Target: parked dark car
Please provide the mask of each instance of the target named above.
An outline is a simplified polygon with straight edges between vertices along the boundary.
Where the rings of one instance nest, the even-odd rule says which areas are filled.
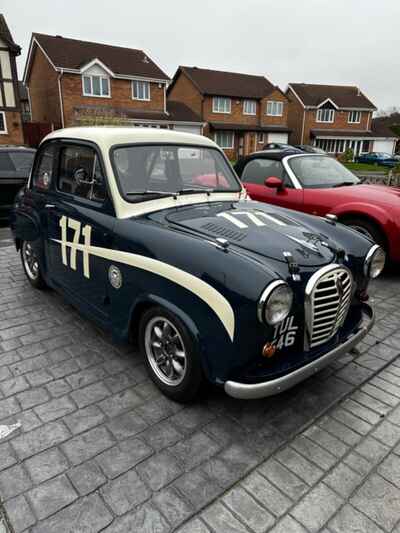
[[[265,145],[264,144],[263,150],[288,150],[292,151],[297,149],[293,146],[288,144],[272,142]]]
[[[259,398],[279,393],[318,371],[352,349],[368,333],[374,322],[374,310],[367,304],[369,280],[380,274],[385,262],[385,253],[366,237],[330,220],[251,201],[221,149],[207,137],[151,128],[91,128],[59,129],[46,137],[38,150],[29,184],[18,197],[13,211],[11,227],[27,278],[35,288],[53,287],[83,313],[111,332],[115,340],[137,340],[150,376],[165,394],[180,402],[192,399],[205,379],[223,388],[229,395],[239,398]]]
[[[398,164],[399,164],[399,160],[394,156],[386,153],[380,152],[370,152],[365,154],[360,155],[356,158],[356,162],[361,163],[373,164],[376,165],[389,167],[393,167]]]
[[[33,162],[35,153],[34,149],[17,146],[0,146],[0,222],[8,221],[10,211],[14,202],[15,197],[17,193],[27,182]]]
[[[314,146],[308,145],[294,145],[294,147],[304,152],[309,153],[326,154],[326,152],[322,149]]]

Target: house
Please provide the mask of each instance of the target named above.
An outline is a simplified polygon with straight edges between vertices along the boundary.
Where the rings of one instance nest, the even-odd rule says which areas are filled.
[[[388,140],[389,139],[394,136],[396,136],[396,140],[395,153],[400,153],[400,112],[395,112],[387,116],[382,116],[373,118],[372,123],[372,127],[373,131],[379,132],[383,135],[386,135]]]
[[[166,90],[169,78],[144,51],[42,34],[34,33],[31,39],[24,75],[24,82],[28,88],[31,107],[32,121],[39,123],[50,123],[53,128],[83,125],[116,124],[189,130],[201,134],[202,124],[197,114],[183,104],[172,105],[167,109]]]
[[[377,107],[366,97],[358,87],[352,86],[325,85],[298,83],[289,83],[286,94],[290,102],[289,107],[289,125],[292,131],[290,140],[292,144],[311,144],[333,154],[340,154],[351,148],[355,156],[370,151],[382,151],[393,153],[396,139],[394,134],[388,137],[388,133],[380,130],[374,130],[372,116]]]
[[[216,141],[219,146],[223,148],[228,157],[232,160],[262,148],[266,142],[287,142],[289,130],[287,122],[288,118],[288,100],[281,90],[264,77],[260,76],[212,70],[194,67],[180,66],[177,70],[167,91],[169,101],[177,101],[183,103],[197,114],[205,124],[203,133]]]
[[[18,89],[18,82],[16,64],[16,57],[20,55],[21,49],[14,41],[3,14],[0,14],[0,145],[9,144],[24,144]]]

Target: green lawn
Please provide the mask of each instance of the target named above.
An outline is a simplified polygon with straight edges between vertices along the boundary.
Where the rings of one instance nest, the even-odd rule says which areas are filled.
[[[363,172],[361,171],[378,172],[382,172],[387,173],[389,169],[387,167],[370,164],[364,163],[348,162],[350,163],[344,163],[344,164],[349,170],[358,171]]]

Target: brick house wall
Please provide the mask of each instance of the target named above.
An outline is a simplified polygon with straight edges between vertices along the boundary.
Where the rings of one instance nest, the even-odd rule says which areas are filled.
[[[289,90],[286,94],[289,102],[288,107],[288,127],[292,130],[290,134],[289,139],[290,144],[301,144],[302,140],[303,114],[304,110],[301,104],[293,93]]]
[[[260,122],[262,126],[267,126],[271,125],[278,126],[288,126],[288,113],[289,109],[288,100],[286,96],[279,91],[276,90],[269,95],[261,100],[261,105]],[[278,101],[283,102],[283,112],[282,116],[270,116],[266,115],[267,105],[267,101]]]
[[[36,47],[34,55],[28,83],[31,106],[32,122],[42,122],[53,123],[55,129],[61,128],[62,124],[60,109],[60,100],[58,82],[58,74],[50,64],[40,48]]]
[[[168,99],[172,101],[178,101],[182,102],[199,115],[203,118],[203,106],[202,104],[203,98],[196,86],[193,83],[186,75],[185,73],[181,73],[172,87],[168,94]]]
[[[152,111],[164,111],[164,95],[165,85],[151,82],[150,85],[150,101],[136,100],[132,98],[132,84],[131,80],[123,80],[114,78],[110,78],[110,91],[111,97],[92,97],[83,95],[82,78],[80,75],[72,74],[63,74],[61,81],[61,87],[63,103],[64,117],[64,123],[65,127],[77,125],[77,115],[74,108],[84,106],[110,107],[136,109]]]
[[[0,145],[16,144],[17,145],[24,144],[24,137],[22,128],[22,124],[21,115],[20,111],[5,111],[5,116],[7,127],[7,134],[0,134]]]
[[[243,107],[245,99],[232,97],[231,100],[231,113],[227,114],[223,113],[217,113],[213,112],[213,97],[209,96],[204,97],[203,110],[203,119],[210,122],[217,122],[242,125],[259,125],[259,119],[260,107],[258,101],[256,115],[247,115],[243,113]]]

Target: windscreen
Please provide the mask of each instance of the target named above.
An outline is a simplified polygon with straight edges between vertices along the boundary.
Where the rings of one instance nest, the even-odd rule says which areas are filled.
[[[34,152],[0,151],[0,176],[7,177],[19,177],[23,178],[28,177],[33,163],[34,156]]]
[[[329,188],[344,185],[352,185],[360,183],[360,180],[349,170],[334,158],[327,156],[322,156],[314,155],[312,156],[302,156],[290,158],[288,162],[289,165],[304,188]]]
[[[172,145],[128,145],[115,148],[112,152],[112,160],[116,176],[123,196],[132,201],[138,200],[138,196],[146,194],[173,194],[189,192],[240,192],[241,187],[232,169],[229,164],[218,150],[212,148]]]

